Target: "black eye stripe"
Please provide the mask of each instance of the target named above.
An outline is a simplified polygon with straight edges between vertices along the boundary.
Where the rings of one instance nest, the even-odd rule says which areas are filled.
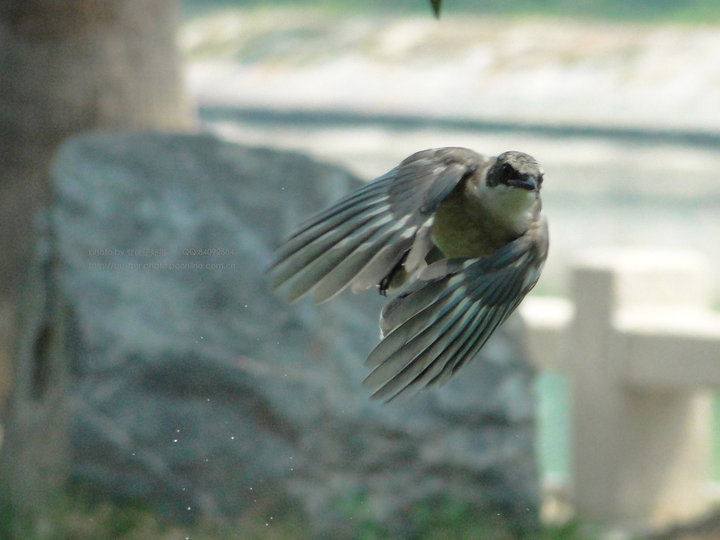
[[[505,164],[502,166],[501,175],[503,180],[506,181],[517,176],[517,172],[513,166],[509,164]]]

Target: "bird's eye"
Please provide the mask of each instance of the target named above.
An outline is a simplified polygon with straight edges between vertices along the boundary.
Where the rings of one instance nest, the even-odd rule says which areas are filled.
[[[501,171],[501,178],[505,181],[506,181],[515,177],[516,176],[516,172],[514,168],[509,164],[508,165],[507,163],[502,166]]]
[[[541,186],[543,182],[544,176],[545,175],[541,174],[537,177],[537,180],[538,186]]]

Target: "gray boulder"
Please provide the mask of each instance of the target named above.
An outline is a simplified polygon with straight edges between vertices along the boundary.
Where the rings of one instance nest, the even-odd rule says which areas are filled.
[[[361,381],[367,373],[362,361],[378,340],[377,318],[383,300],[376,294],[345,294],[319,307],[303,301],[291,306],[266,288],[266,270],[273,250],[300,220],[360,184],[350,173],[291,152],[237,146],[206,135],[137,134],[121,136],[91,135],[73,139],[59,151],[52,173],[53,201],[39,228],[34,265],[29,272],[16,387],[7,411],[3,466],[7,493],[26,498],[34,483],[66,477],[100,495],[145,502],[175,520],[231,517],[256,508],[300,508],[317,532],[336,537],[353,537],[360,515],[394,534],[411,530],[416,508],[437,509],[448,501],[503,518],[525,531],[536,523],[539,497],[535,459],[532,375],[518,344],[520,321],[511,321],[449,385],[385,405],[370,401]]]

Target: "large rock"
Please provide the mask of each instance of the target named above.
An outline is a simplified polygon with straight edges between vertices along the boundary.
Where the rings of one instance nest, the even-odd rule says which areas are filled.
[[[208,136],[140,134],[123,136],[90,135],[64,144],[52,172],[54,199],[41,229],[27,291],[27,309],[20,347],[18,382],[6,420],[5,477],[16,497],[29,488],[17,485],[68,472],[72,480],[101,494],[146,502],[176,519],[223,518],[265,504],[274,509],[293,505],[307,514],[316,529],[339,537],[352,535],[358,515],[377,521],[388,531],[408,532],[415,508],[434,509],[442,500],[503,516],[522,529],[534,525],[538,507],[538,483],[533,449],[534,407],[531,391],[532,375],[516,342],[502,331],[449,385],[385,405],[370,401],[361,383],[367,372],[362,360],[378,340],[377,320],[382,299],[376,294],[345,294],[319,307],[303,301],[291,306],[267,290],[265,274],[273,248],[305,216],[338,198],[360,182],[347,172],[294,153],[236,146]],[[39,473],[35,463],[50,452],[53,456]]]

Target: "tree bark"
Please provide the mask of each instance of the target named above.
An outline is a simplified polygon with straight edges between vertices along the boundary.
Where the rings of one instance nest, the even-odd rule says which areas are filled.
[[[182,82],[180,56],[176,43],[179,0],[5,0],[0,7],[0,246],[0,299],[15,300],[29,251],[33,213],[47,198],[47,167],[56,148],[65,136],[91,129],[186,129],[193,123],[193,117]]]
[[[32,276],[27,276],[33,240],[33,215],[48,200],[48,170],[53,154],[63,138],[86,130],[188,129],[195,120],[182,82],[180,53],[176,45],[178,0],[1,0],[0,11],[0,248],[0,412],[11,376],[15,313],[27,318],[29,307],[17,308],[21,295],[26,305],[43,296]],[[55,397],[64,390],[63,377],[54,373],[50,393],[41,399],[25,400],[17,392],[5,417],[19,425],[8,427],[2,458],[3,491],[0,503],[9,504],[21,515],[34,513],[55,492],[70,465],[63,412]],[[33,357],[22,368],[35,365],[52,375],[52,366],[63,360],[41,343],[31,350],[14,352]],[[55,348],[57,339],[41,340]],[[27,294],[18,294],[23,285],[28,289]]]

